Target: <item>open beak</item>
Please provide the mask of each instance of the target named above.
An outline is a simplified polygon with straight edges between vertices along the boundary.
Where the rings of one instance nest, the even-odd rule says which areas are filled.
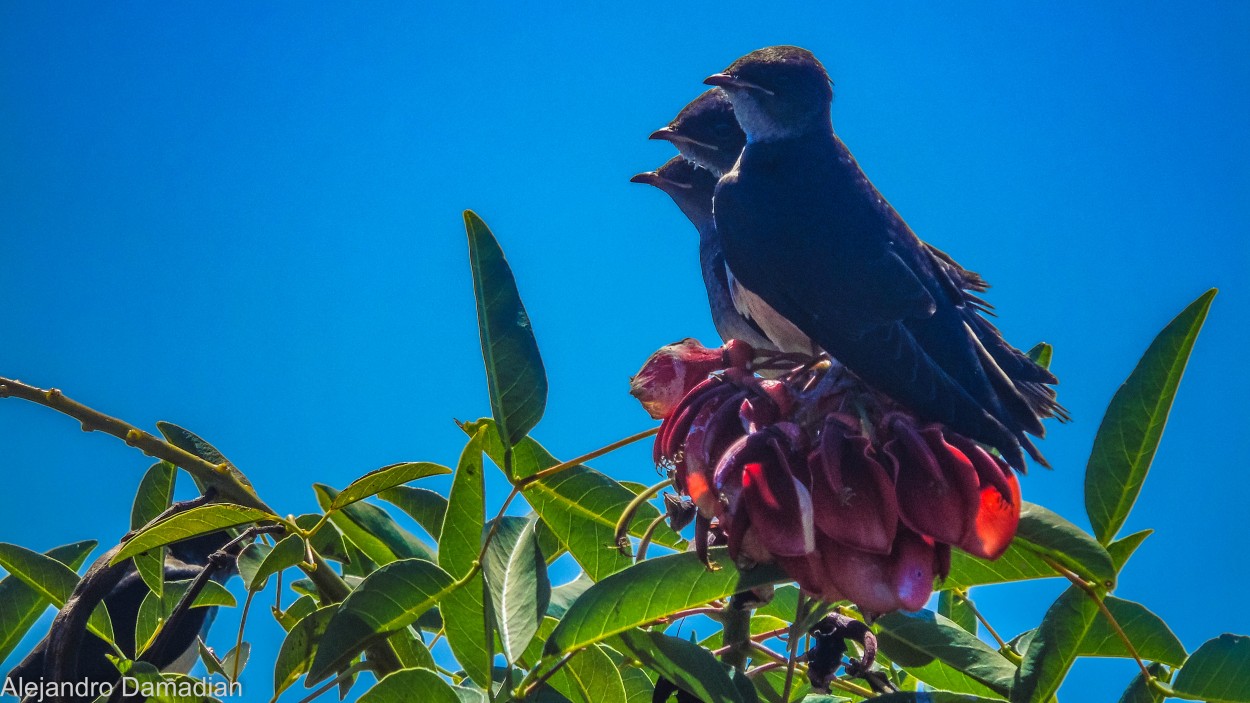
[[[708,77],[704,81],[705,84],[728,89],[752,90],[759,91],[768,95],[774,95],[774,92],[756,84],[738,78],[726,73],[719,73]]]

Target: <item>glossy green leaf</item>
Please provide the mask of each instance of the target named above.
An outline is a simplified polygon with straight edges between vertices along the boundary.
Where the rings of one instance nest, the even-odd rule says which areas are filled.
[[[443,523],[440,529],[439,564],[454,578],[462,578],[470,572],[481,550],[485,520],[485,499],[482,436],[474,435],[467,444],[458,462]],[[471,679],[480,686],[490,686],[494,649],[493,620],[482,575],[479,571],[465,586],[450,594],[440,605],[445,621],[446,638],[453,653]]]
[[[1162,619],[1140,604],[1113,597],[1106,597],[1105,604],[1143,659],[1178,667],[1186,661],[1187,653],[1183,645]],[[1101,612],[1094,621],[1081,644],[1079,654],[1085,656],[1130,658],[1130,654]]]
[[[221,667],[226,678],[231,681],[237,681],[243,672],[250,657],[251,649],[250,643],[246,642],[242,642],[237,647],[230,650],[221,660]]]
[[[44,594],[28,585],[17,576],[11,574],[0,580],[0,662],[5,661],[52,601]],[[43,556],[60,562],[72,571],[76,571],[97,545],[96,541],[90,540],[57,547],[45,552]]]
[[[742,699],[726,668],[711,652],[696,644],[660,633],[640,630],[628,630],[620,634],[620,640],[629,648],[630,652],[651,669],[705,703],[742,703]]]
[[[544,411],[548,390],[548,383],[529,319],[518,292],[514,276],[495,237],[480,217],[471,211],[465,211],[464,216],[469,245],[471,268],[483,357],[485,364],[492,414],[509,446],[514,446],[538,423]]]
[[[960,627],[973,635],[977,635],[978,622],[973,610],[969,605],[965,597],[948,590],[939,592],[937,613],[956,623]]]
[[[141,650],[151,643],[152,639],[164,624],[176,605],[190,586],[191,580],[169,581],[161,595],[149,591],[141,602],[135,622],[135,643]],[[234,597],[224,586],[210,579],[190,607],[196,608],[222,606],[231,607],[237,605]]]
[[[145,473],[141,480],[132,506],[131,517],[131,530],[138,530],[157,517],[171,505],[175,483],[176,469],[173,465],[163,461],[152,465]]]
[[[388,639],[389,644],[404,668],[437,668],[431,652],[418,633],[411,626],[393,633]]]
[[[999,694],[1006,695],[1010,692],[1016,669],[1014,665],[999,653],[951,620],[931,611],[922,610],[915,613],[897,612],[883,616],[876,621],[878,642],[881,650],[897,662],[905,661],[919,653],[938,660],[962,672]]]
[[[579,573],[576,579],[572,581],[553,588],[547,610],[547,615],[557,618],[562,618],[572,604],[587,590],[595,583],[583,573]]]
[[[159,547],[152,550],[134,555],[133,562],[141,578],[152,592],[159,594],[163,591],[164,583],[164,566],[168,549],[167,547]]]
[[[258,554],[264,552],[259,560],[244,559],[241,553],[239,562],[239,572],[247,590],[260,590],[264,587],[269,577],[288,568],[295,566],[303,561],[305,554],[305,543],[299,535],[289,535],[281,540],[271,549],[259,543],[250,544],[243,552],[256,548]]]
[[[76,572],[57,559],[16,545],[0,543],[0,567],[7,571],[57,608],[63,607],[80,580]],[[108,642],[113,642],[114,636],[108,612],[102,604],[94,609],[88,621],[88,629]]]
[[[1138,673],[1119,699],[1119,703],[1163,703],[1164,697],[1159,691],[1149,685],[1146,676],[1142,673]],[[1169,678],[1163,665],[1155,663],[1147,667],[1151,675],[1166,682]]]
[[[510,663],[515,662],[531,641],[544,617],[552,593],[544,559],[538,547],[535,529],[538,521],[506,516],[500,522],[495,536],[487,549],[483,563],[483,572],[488,584],[499,637],[505,656]]]
[[[798,701],[804,701],[809,693],[813,690],[805,676],[796,673],[792,679],[788,698],[783,699],[786,675],[784,668],[778,668],[756,675],[754,682],[760,697],[768,703],[794,703]]]
[[[206,483],[194,473],[190,474],[202,494],[211,487],[219,491],[219,497],[227,501],[247,503],[251,500],[258,500],[254,488],[246,476],[215,447],[191,431],[168,422],[158,421],[155,425],[169,443],[208,462],[224,467],[224,474],[213,474]]]
[[[436,672],[422,668],[412,668],[391,673],[383,678],[358,699],[359,703],[408,703],[418,699],[424,703],[460,703],[460,699],[452,686],[439,676]]]
[[[370,644],[416,621],[420,615],[443,599],[454,587],[453,579],[442,569],[430,562],[418,559],[394,561],[380,568],[369,576],[343,601],[327,627],[323,640],[318,648],[306,681],[308,685],[317,683],[347,665]]]
[[[574,703],[626,703],[626,693],[620,672],[605,648],[599,645],[593,645],[576,654],[548,680],[548,685]]]
[[[545,653],[554,655],[568,652],[690,607],[699,606],[740,591],[790,580],[781,570],[771,565],[762,565],[740,573],[724,548],[712,548],[708,555],[715,570],[708,570],[694,553],[673,554],[646,560],[631,568],[608,577],[592,586],[572,605],[547,643]]]
[[[161,546],[181,541],[203,534],[233,527],[261,522],[274,522],[278,519],[275,515],[258,509],[229,504],[210,504],[193,508],[173,515],[134,536],[111,560],[110,564],[116,564],[139,553]]]
[[[1043,342],[1037,344],[1027,352],[1027,356],[1036,363],[1044,368],[1049,369],[1052,361],[1053,353],[1053,346],[1047,343]]]
[[[327,626],[339,608],[339,604],[331,604],[312,613],[299,620],[289,631],[280,648],[275,660],[274,675],[274,684],[275,696],[281,693],[298,680],[309,668]]]
[[[1098,540],[1104,544],[1110,543],[1124,523],[1139,494],[1162,436],[1183,372],[1217,290],[1211,289],[1192,303],[1166,326],[1152,342],[1133,371],[1111,400],[1098,431],[1086,470],[1085,488],[1086,510]]]
[[[1129,535],[1107,545],[1107,550],[1117,571],[1121,571],[1140,545],[1154,532],[1150,528]]]
[[[904,670],[908,675],[925,684],[931,690],[936,690],[990,697],[999,697],[998,693],[989,687],[955,668],[937,659],[925,659],[923,665],[904,664],[896,659],[894,663]]]
[[[1250,637],[1230,634],[1223,634],[1218,637],[1207,641],[1193,654],[1177,674],[1172,686],[1173,695],[1187,699],[1202,700],[1211,703],[1250,703]]]
[[[950,574],[940,587],[944,589],[955,588],[968,588],[974,586],[1019,581],[1061,577],[1057,572],[1021,541],[1013,541],[1004,554],[992,561],[978,558],[959,550],[952,550]]]
[[[436,492],[425,488],[405,486],[397,486],[378,493],[379,498],[396,506],[415,520],[434,540],[439,540],[449,500]]]
[[[938,691],[930,692],[903,692],[887,694],[869,699],[874,703],[1001,703],[1002,699],[996,698],[989,698],[966,694]]]
[[[1026,651],[1011,692],[1011,703],[1045,703],[1053,697],[1079,654],[1081,646],[1095,619],[1100,616],[1097,604],[1083,590],[1071,585],[1049,608]]]
[[[342,534],[333,523],[326,523],[321,525],[309,541],[314,551],[321,556],[341,563],[348,559],[347,551]],[[295,522],[302,530],[310,530],[320,522],[322,515],[317,513],[310,513],[297,516]]]
[[[616,520],[637,494],[611,478],[586,466],[576,465],[546,479],[526,486],[521,493],[565,546],[589,577],[597,581],[632,564],[632,559],[619,553],[614,545]],[[527,437],[513,449],[514,479],[523,478],[560,463],[537,442]],[[487,454],[498,466],[503,466],[503,448],[493,424],[487,419],[463,425],[462,429],[471,434],[485,428],[485,444]],[[640,537],[659,512],[653,505],[645,504],[638,510],[630,527],[630,534]],[[684,549],[685,541],[665,525],[656,530],[653,536],[653,543],[676,549]]]
[[[313,597],[306,595],[301,595],[283,611],[279,611],[276,607],[271,607],[271,611],[285,631],[289,632],[294,625],[317,609],[317,603]]]
[[[330,505],[330,509],[336,510],[379,493],[383,491],[424,477],[450,474],[452,470],[442,465],[426,462],[407,462],[390,465],[373,471],[355,480],[336,496]]]
[[[431,562],[435,559],[433,550],[414,535],[401,527],[382,508],[363,502],[352,503],[341,509],[330,512],[330,506],[340,493],[322,483],[313,485],[320,507],[329,513],[331,523],[337,527],[346,539],[350,541],[379,566],[401,559],[423,559]]]
[[[1117,571],[1109,554],[1101,544],[1075,525],[1053,512],[1036,504],[1023,502],[1020,521],[1015,539],[1030,549],[1051,558],[1086,579],[1103,585],[1109,589],[1114,587]]]

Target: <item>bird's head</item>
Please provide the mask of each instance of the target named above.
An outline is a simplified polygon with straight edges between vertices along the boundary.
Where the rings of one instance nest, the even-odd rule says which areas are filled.
[[[832,99],[832,84],[824,67],[810,51],[794,46],[773,46],[752,52],[735,61],[723,72],[707,77],[705,83],[724,89],[733,104],[735,116],[751,142],[765,142],[797,136],[816,128],[826,128],[829,121],[829,106]]]
[[[712,200],[717,180],[716,176],[709,171],[690,162],[681,156],[675,156],[655,171],[642,173],[631,178],[631,182],[644,183],[654,186],[669,195],[688,218],[698,226],[702,221],[710,222],[712,215]]]
[[[682,109],[669,125],[651,134],[649,138],[669,141],[689,160],[719,176],[731,170],[745,144],[746,138],[734,115],[733,105],[725,91],[720,88],[712,88],[702,94]]]

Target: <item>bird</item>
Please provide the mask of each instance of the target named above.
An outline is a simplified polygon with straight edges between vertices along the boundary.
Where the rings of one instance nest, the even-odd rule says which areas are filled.
[[[53,681],[60,680],[53,672],[67,672],[66,681],[116,682],[121,674],[105,655],[114,655],[114,650],[101,639],[85,630],[86,616],[97,602],[84,602],[80,607],[85,611],[77,622],[68,625],[79,630],[74,633],[50,633],[6,676],[16,690],[23,690],[21,682]],[[114,550],[99,558],[92,569],[102,575],[108,589],[101,599],[109,614],[117,646],[128,658],[136,655],[135,628],[141,604],[150,591],[130,558],[112,567],[107,563]],[[216,607],[194,607],[176,621],[171,620],[165,626],[173,629],[168,644],[159,651],[149,650],[144,656],[150,663],[165,672],[188,673],[198,658],[197,640],[206,634],[216,614]],[[194,579],[204,571],[211,555],[217,552],[232,539],[225,531],[210,533],[170,545],[164,566],[165,583]],[[53,643],[58,634],[61,640],[77,640],[74,644],[64,646],[74,661],[58,662],[49,652],[61,647]],[[210,574],[213,580],[223,582],[235,571],[233,565]]]
[[[700,167],[680,156],[675,156],[655,171],[640,173],[631,178],[631,182],[649,184],[668,194],[695,227],[699,235],[699,259],[713,322],[720,337],[726,342],[736,339],[745,342],[758,351],[776,350],[776,346],[763,332],[755,322],[741,314],[734,306],[728,282],[723,253],[715,229],[712,213],[712,198],[718,177],[708,170]]]
[[[982,276],[961,266],[951,256],[929,243],[921,241],[925,253],[939,280],[954,300],[963,300],[962,311],[965,321],[999,366],[1014,383],[1037,413],[1056,416],[1065,421],[1069,418],[1065,410],[1055,402],[1055,392],[1047,386],[1058,382],[1054,375],[1004,340],[1000,332],[984,315],[993,315],[993,306],[981,296],[990,286]],[[668,125],[652,133],[649,138],[671,142],[685,159],[721,177],[732,169],[746,143],[746,135],[734,115],[733,104],[723,89],[712,87],[687,104]],[[785,339],[772,341],[783,351],[804,353],[813,347],[810,341],[791,326],[785,329]],[[781,317],[765,308],[764,317]],[[713,246],[721,248],[718,235]],[[757,309],[767,305],[756,300]],[[787,340],[795,340],[794,344],[787,344]]]
[[[831,125],[832,81],[814,54],[796,46],[774,46],[751,52],[703,82],[724,90],[747,140],[739,158],[717,183],[713,204],[714,222],[723,247],[736,304],[749,315],[757,299],[788,320],[866,384],[904,406],[924,421],[935,422],[998,450],[1009,464],[1024,472],[1026,453],[1044,467],[1048,463],[1028,435],[1045,436],[1042,419],[1062,413],[1049,386],[1058,380],[1036,364],[1031,377],[1014,380],[1003,366],[1027,357],[1016,350],[988,349],[981,336],[1001,337],[966,313],[970,303],[946,263],[953,261],[928,249],[869,180]],[[771,333],[766,320],[757,320],[766,333]]]

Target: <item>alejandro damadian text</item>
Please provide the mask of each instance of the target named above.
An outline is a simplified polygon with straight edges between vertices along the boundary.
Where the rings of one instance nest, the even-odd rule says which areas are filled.
[[[177,679],[153,679],[125,676],[118,682],[105,682],[85,680],[73,682],[15,679],[5,679],[0,694],[36,702],[67,697],[83,697],[93,699],[112,696],[116,688],[120,687],[122,695],[152,697],[207,697],[224,698],[243,695],[241,683],[188,677]]]

